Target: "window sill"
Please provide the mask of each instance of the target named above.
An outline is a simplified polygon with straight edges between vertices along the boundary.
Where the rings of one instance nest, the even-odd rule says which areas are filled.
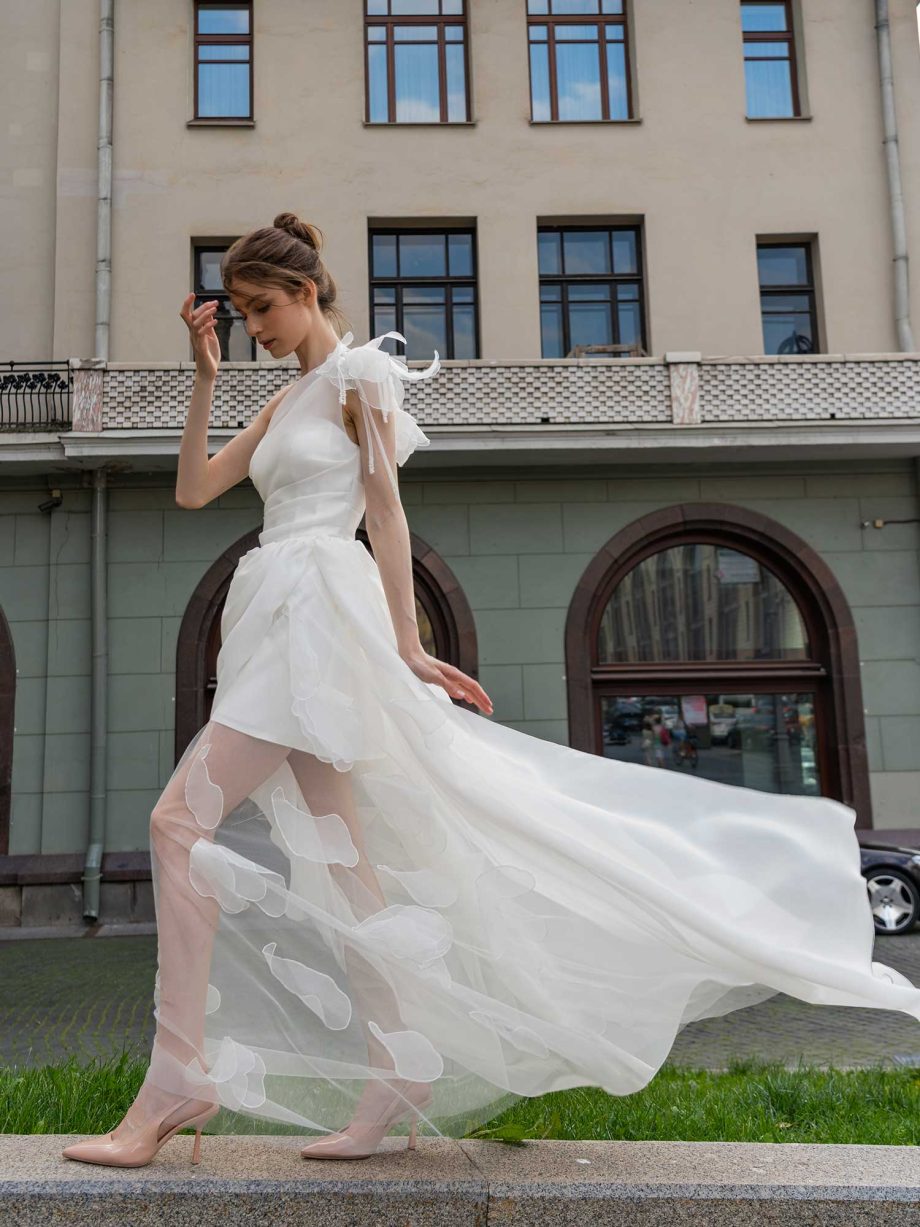
[[[600,125],[622,125],[639,124],[643,122],[641,117],[621,119],[577,120],[540,120],[528,119],[529,126],[559,126],[575,124]]]
[[[441,128],[471,126],[477,126],[478,121],[472,120],[462,121],[369,121],[364,120],[361,125],[366,127],[385,128],[426,127],[436,127]]]
[[[251,128],[255,127],[255,119],[235,118],[231,117],[223,118],[214,117],[216,118],[199,118],[186,121],[186,127],[215,127],[219,126],[236,127],[247,127]]]
[[[746,123],[766,123],[812,121],[812,115],[796,115],[794,116],[761,116],[757,117],[745,116]]]

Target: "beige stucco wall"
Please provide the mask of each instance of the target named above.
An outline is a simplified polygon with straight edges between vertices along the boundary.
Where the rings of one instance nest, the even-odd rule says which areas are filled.
[[[872,1],[807,0],[802,19],[811,120],[746,122],[738,5],[731,0],[681,0],[635,6],[634,24],[640,124],[530,125],[524,0],[470,0],[473,126],[364,127],[362,0],[281,0],[255,6],[255,128],[187,128],[193,98],[191,3],[187,0],[118,0],[115,33],[113,286],[111,360],[158,361],[188,357],[185,331],[176,311],[190,283],[190,238],[230,238],[290,207],[327,232],[327,257],[359,340],[367,336],[367,219],[477,219],[483,359],[534,358],[540,355],[535,231],[538,220],[645,218],[650,351],[698,350],[708,355],[762,353],[754,246],[757,234],[818,234],[825,350],[855,352],[895,351],[889,214],[884,168]],[[0,289],[11,310],[4,331],[8,358],[90,356],[93,352],[98,86],[98,6],[95,0],[40,0],[6,7],[2,64],[6,95],[3,155],[8,191]],[[891,0],[900,143],[914,273],[912,303],[915,330],[920,334],[920,267],[917,213],[920,196],[920,57],[913,0]]]

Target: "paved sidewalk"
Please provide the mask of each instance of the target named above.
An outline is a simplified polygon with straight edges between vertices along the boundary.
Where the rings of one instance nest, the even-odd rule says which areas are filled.
[[[73,1054],[80,1060],[106,1059],[124,1048],[145,1059],[149,1056],[154,1028],[152,992],[156,968],[156,936],[151,934],[89,938],[71,937],[0,940],[0,1063],[33,1066],[57,1062]],[[723,1069],[731,1056],[778,1060],[794,1068],[800,1060],[812,1065],[833,1064],[841,1068],[906,1063],[920,1065],[920,1022],[896,1011],[812,1005],[781,994],[761,1004],[692,1024],[679,1035],[666,1063]],[[874,958],[897,969],[920,987],[920,931],[905,936],[876,938]]]

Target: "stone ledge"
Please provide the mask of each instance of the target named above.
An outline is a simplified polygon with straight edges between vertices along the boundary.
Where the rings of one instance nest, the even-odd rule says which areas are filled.
[[[256,1221],[320,1227],[443,1227],[615,1225],[741,1227],[760,1222],[837,1226],[917,1224],[920,1219],[920,1148],[906,1146],[651,1142],[531,1142],[521,1147],[482,1142],[420,1138],[417,1153],[407,1152],[404,1138],[386,1138],[380,1154],[362,1162],[306,1161],[299,1156],[301,1137],[262,1135],[204,1135],[201,1165],[191,1166],[192,1135],[172,1139],[147,1168],[119,1169],[66,1161],[59,1152],[78,1135],[0,1135],[0,1222],[13,1224],[168,1225],[239,1227]]]

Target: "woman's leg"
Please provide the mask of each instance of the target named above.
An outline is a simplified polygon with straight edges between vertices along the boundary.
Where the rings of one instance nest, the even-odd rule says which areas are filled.
[[[335,864],[329,866],[332,876],[345,895],[359,923],[368,916],[387,906],[385,895],[368,857],[364,836],[354,800],[351,776],[303,751],[291,750],[289,764],[309,812],[316,816],[332,813],[339,815],[347,827],[359,858],[357,864],[351,867]],[[398,1030],[403,1026],[396,998],[390,986],[377,970],[346,942],[345,957],[351,994],[354,998],[368,1048],[368,1064],[372,1069],[393,1070],[391,1055],[368,1029],[367,1024],[372,1019],[384,1031]]]
[[[184,1096],[216,1100],[210,1088],[183,1084],[182,1067],[196,1058],[207,1069],[203,1048],[205,1011],[212,947],[221,909],[216,899],[199,894],[189,877],[190,850],[198,839],[213,841],[221,821],[284,762],[291,749],[210,721],[201,732],[195,745],[181,760],[152,811],[150,827],[152,872],[158,934],[159,1002],[156,1012],[157,1025],[150,1065],[142,1090],[116,1132],[117,1137]]]

